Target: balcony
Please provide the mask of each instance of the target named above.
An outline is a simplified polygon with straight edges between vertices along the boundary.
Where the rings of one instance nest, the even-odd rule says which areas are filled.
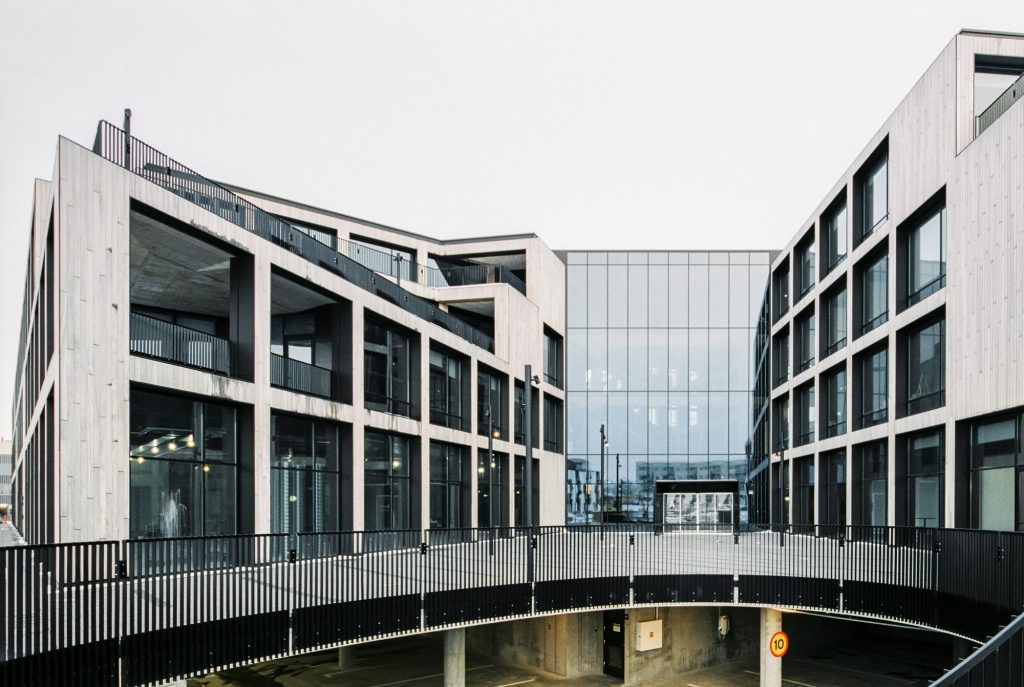
[[[130,353],[166,361],[223,375],[230,375],[231,371],[230,341],[194,329],[137,313],[130,313]]]
[[[271,353],[270,382],[272,386],[278,387],[325,398],[332,398],[332,370]]]
[[[1024,74],[1012,84],[983,112],[975,117],[975,136],[977,137],[1001,116],[1015,103],[1024,96]]]

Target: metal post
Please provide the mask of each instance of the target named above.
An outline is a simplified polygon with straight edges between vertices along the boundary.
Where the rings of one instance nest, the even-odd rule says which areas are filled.
[[[605,433],[605,424],[600,424],[600,452],[601,468],[599,484],[600,490],[598,502],[598,508],[600,515],[600,522],[604,524],[604,512],[606,476],[605,453],[606,440]]]
[[[527,364],[525,368],[525,387],[524,412],[525,416],[523,420],[525,449],[524,486],[525,493],[523,498],[524,508],[524,516],[523,523],[527,529],[532,528],[533,524],[532,517],[533,499],[532,450],[532,395],[533,381],[531,365]]]
[[[126,169],[131,169],[131,110],[128,108],[124,108],[124,130],[125,134],[124,149],[124,165]]]
[[[616,512],[621,513],[621,491],[620,468],[620,454],[616,453],[616,489],[615,504]]]
[[[489,512],[488,519],[488,526],[492,529],[496,527],[494,520],[494,513],[493,476],[493,472],[495,468],[495,464],[493,456],[493,421],[490,401],[489,399],[486,408],[486,413],[488,421],[488,508]]]

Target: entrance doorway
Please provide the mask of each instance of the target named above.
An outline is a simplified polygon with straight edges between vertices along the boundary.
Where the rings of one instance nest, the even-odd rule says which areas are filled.
[[[622,679],[624,678],[625,637],[626,613],[621,610],[604,611],[603,654],[603,670],[604,674]]]

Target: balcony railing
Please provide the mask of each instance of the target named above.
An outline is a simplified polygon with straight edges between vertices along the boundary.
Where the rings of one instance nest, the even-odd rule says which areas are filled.
[[[308,229],[300,230],[282,219],[263,210],[223,187],[191,170],[106,121],[100,121],[93,151],[108,160],[248,231],[257,235],[335,274],[358,287],[394,304],[422,319],[432,323],[487,351],[494,352],[494,339],[433,304],[416,296],[309,234]]]
[[[977,137],[1001,116],[1016,102],[1024,96],[1024,74],[1012,84],[983,112],[976,116],[975,127]]]
[[[332,370],[313,365],[297,360],[271,353],[270,385],[327,398],[332,398]]]
[[[178,364],[227,375],[231,373],[230,341],[206,333],[137,313],[130,313],[130,353],[172,362]]]

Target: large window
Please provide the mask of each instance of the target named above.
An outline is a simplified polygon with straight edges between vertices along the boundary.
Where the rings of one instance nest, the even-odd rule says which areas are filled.
[[[822,359],[844,347],[847,341],[846,309],[847,293],[845,287],[832,290],[822,297],[823,328]]]
[[[816,357],[815,322],[815,315],[813,307],[809,307],[795,319],[796,338],[796,368],[798,373],[808,369],[814,364]]]
[[[944,389],[944,318],[907,331],[905,335],[906,354],[905,359],[905,414],[909,415],[945,406]]]
[[[855,507],[860,509],[855,524],[874,526],[885,526],[887,522],[887,454],[886,441],[882,440],[862,445],[856,448],[857,456],[856,486],[857,492]]]
[[[546,327],[544,329],[544,377],[547,382],[559,388],[563,388],[563,338],[550,329]]]
[[[906,494],[907,520],[906,525],[920,527],[943,527],[943,470],[944,462],[943,435],[941,431],[930,431],[906,437],[907,461]]]
[[[860,409],[858,427],[862,428],[872,426],[887,421],[888,417],[888,395],[887,390],[888,368],[888,349],[882,347],[860,355],[855,362],[858,368],[860,387]]]
[[[864,334],[886,322],[888,318],[888,254],[882,253],[863,266],[859,276],[861,291],[860,333]]]
[[[788,380],[790,375],[790,357],[789,332],[787,327],[774,337],[772,344],[772,368],[774,372],[773,386],[777,386]]]
[[[823,397],[823,417],[822,438],[826,438],[840,435],[846,433],[846,415],[847,381],[845,364],[822,375],[821,380]]]
[[[366,430],[364,438],[364,479],[365,489],[364,512],[364,526],[367,531],[380,531],[410,529],[414,526],[412,500],[412,442],[407,437]]]
[[[801,525],[810,526],[814,524],[815,518],[815,508],[814,504],[815,484],[814,455],[810,455],[793,461],[793,492],[795,499],[793,506],[793,524],[797,526]],[[809,528],[794,528],[798,531],[802,529],[809,530]]]
[[[860,179],[859,189],[861,218],[860,225],[861,236],[866,237],[888,217],[888,191],[887,154],[883,153],[871,163]]]
[[[412,416],[412,358],[410,337],[405,333],[374,318],[365,318],[364,349],[365,404],[368,408],[394,414]]]
[[[340,429],[337,425],[310,418],[273,413],[271,417],[271,532],[276,533],[328,532],[339,530],[340,499],[339,492],[340,477],[339,470]]]
[[[1017,414],[973,423],[970,430],[971,502],[971,527],[980,529],[1009,531],[1024,530],[1024,450],[1022,446],[1022,415]]]
[[[507,497],[505,493],[505,487],[507,483],[508,463],[507,455],[495,452],[489,455],[486,450],[478,450],[477,484],[478,526],[482,528],[508,526],[508,518]]]
[[[507,401],[506,379],[497,373],[480,367],[478,373],[478,434],[485,436],[490,432],[497,438],[505,438],[505,425]]]
[[[905,235],[906,244],[904,269],[905,277],[906,307],[913,305],[945,286],[946,268],[946,246],[945,207],[943,206],[927,214],[908,228]]]
[[[464,430],[468,428],[468,420],[464,418],[463,403],[463,360],[445,351],[437,350],[432,348],[430,352],[430,422],[455,429]]]
[[[820,486],[821,492],[820,517],[822,524],[844,526],[846,522],[846,461],[845,448],[821,454],[819,458],[822,477]]]
[[[543,399],[544,409],[544,421],[543,425],[544,441],[544,449],[551,452],[562,453],[562,405],[561,401],[555,398],[545,395]]]
[[[130,494],[129,533],[132,538],[207,536],[236,534],[238,505],[236,494],[237,472],[237,421],[235,409],[230,406],[182,397],[132,389],[130,403]]]
[[[812,381],[797,389],[795,393],[796,427],[796,437],[794,442],[795,446],[803,445],[814,441],[815,413],[815,389]]]
[[[821,230],[823,257],[822,272],[823,276],[828,273],[847,256],[847,208],[845,200],[841,199],[830,208],[821,219]]]
[[[772,411],[773,449],[776,452],[788,449],[790,445],[790,404],[788,395],[773,401]]]
[[[790,292],[789,288],[790,274],[788,261],[780,266],[773,275],[772,284],[773,320],[777,320],[779,317],[787,312],[789,308],[789,298]]]
[[[796,269],[794,274],[796,297],[797,301],[811,289],[816,282],[815,268],[816,264],[816,246],[812,229],[796,248]]]
[[[463,447],[431,440],[430,447],[430,528],[447,529],[465,527],[469,525],[469,510],[467,500],[469,491],[467,450]]]
[[[516,456],[515,461],[514,490],[514,505],[515,525],[519,527],[525,525],[525,469],[526,461],[524,456]],[[539,486],[538,461],[534,459],[532,482],[532,523],[536,526],[539,509]]]

